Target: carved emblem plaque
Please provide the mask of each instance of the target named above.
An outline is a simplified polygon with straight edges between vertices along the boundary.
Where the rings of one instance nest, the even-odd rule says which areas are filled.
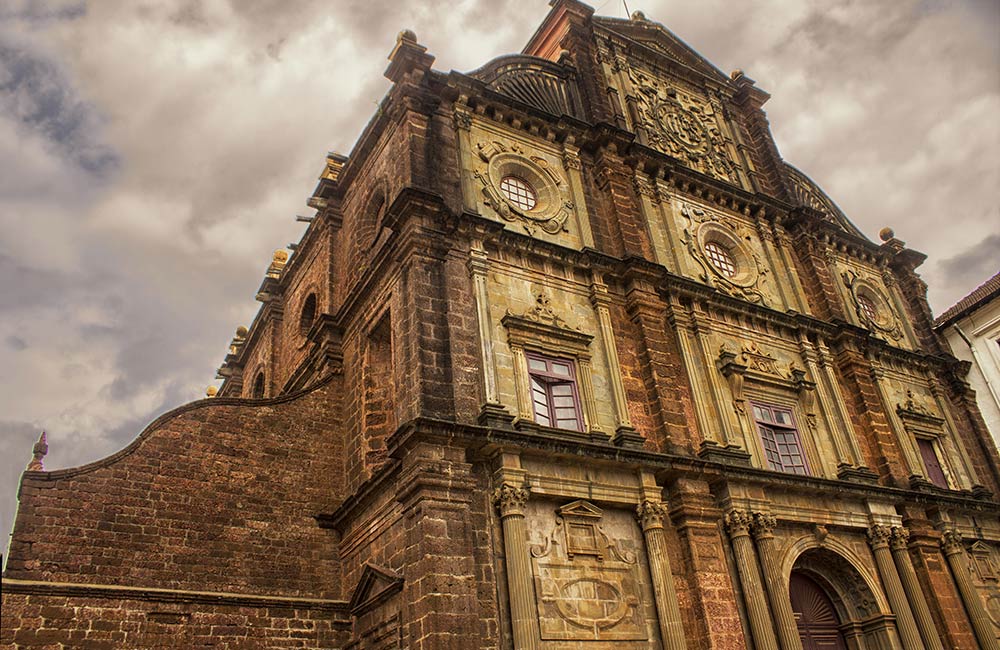
[[[634,553],[621,550],[601,528],[602,510],[584,501],[576,501],[559,508],[554,529],[542,544],[531,548],[541,639],[546,640],[592,641],[597,640],[645,640],[649,638],[640,598],[642,592],[638,559]]]

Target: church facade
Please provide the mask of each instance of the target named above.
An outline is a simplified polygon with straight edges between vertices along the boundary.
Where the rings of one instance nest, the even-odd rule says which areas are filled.
[[[553,0],[551,11],[520,54],[501,57],[470,73],[440,72],[412,32],[401,32],[385,74],[394,84],[348,157],[331,153],[309,205],[317,211],[296,248],[276,253],[256,296],[262,306],[252,326],[238,331],[222,366],[219,394],[163,414],[118,454],[84,467],[42,470],[44,444],[21,481],[19,509],[3,579],[3,647],[455,649],[918,650],[997,648],[1000,619],[1000,462],[959,363],[935,331],[917,266],[925,259],[885,230],[881,244],[868,241],[815,182],[780,158],[762,107],[769,96],[742,72],[725,75],[662,26],[637,13],[630,19],[600,17],[577,0]]]

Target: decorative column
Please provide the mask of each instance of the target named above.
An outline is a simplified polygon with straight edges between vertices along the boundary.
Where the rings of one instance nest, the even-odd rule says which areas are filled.
[[[973,631],[980,646],[985,650],[997,650],[999,646],[993,627],[980,597],[971,581],[965,550],[961,535],[957,530],[952,529],[944,531],[942,541],[942,548],[952,573],[962,601],[972,624]]]
[[[776,634],[782,650],[802,650],[802,645],[791,604],[788,588],[782,579],[780,566],[774,548],[774,539],[773,530],[777,522],[773,515],[762,513],[755,513],[751,529],[755,540],[764,576],[764,582],[774,618]]]
[[[637,516],[641,525],[646,545],[662,643],[665,650],[686,650],[686,643],[680,615],[678,599],[676,593],[663,530],[663,518],[667,513],[667,505],[659,501],[645,500],[637,509]]]
[[[778,648],[761,576],[758,567],[757,560],[749,530],[752,523],[752,516],[750,512],[734,510],[726,514],[726,527],[730,535],[738,572],[744,595],[752,636],[756,650],[777,650]]]
[[[532,578],[530,561],[527,548],[527,536],[524,511],[529,492],[527,488],[505,483],[494,491],[494,501],[501,515],[513,638],[515,650],[535,650],[539,647],[540,635],[537,618],[534,611]]]
[[[891,608],[896,617],[897,628],[905,650],[924,650],[923,644],[889,549],[889,543],[891,532],[889,526],[879,525],[873,525],[868,532],[868,536],[878,570]]]
[[[908,550],[909,531],[902,527],[895,526],[891,528],[889,545],[906,597],[910,604],[918,630],[927,650],[942,650],[941,641],[922,590],[919,584]]]

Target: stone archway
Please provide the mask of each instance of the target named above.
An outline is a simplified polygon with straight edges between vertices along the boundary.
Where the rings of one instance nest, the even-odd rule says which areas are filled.
[[[880,606],[881,602],[861,573],[847,558],[826,547],[814,547],[803,552],[796,558],[790,574],[790,595],[803,641],[804,650],[864,650],[901,647],[893,616]],[[806,607],[814,608],[808,614],[813,620],[804,620]],[[813,599],[805,604],[801,599]]]

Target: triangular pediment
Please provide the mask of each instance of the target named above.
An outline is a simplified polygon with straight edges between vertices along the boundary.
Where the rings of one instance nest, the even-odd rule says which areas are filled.
[[[583,500],[578,500],[567,504],[559,508],[559,513],[564,517],[580,517],[594,519],[600,519],[603,515],[603,511],[595,505]]]
[[[675,62],[709,77],[722,81],[729,81],[729,76],[699,54],[676,35],[662,25],[645,19],[641,20],[604,17],[595,17],[594,22],[608,30],[646,47],[670,59]]]
[[[352,615],[359,616],[370,610],[401,590],[404,582],[403,577],[394,571],[368,563],[363,570],[361,576],[352,596],[349,604]]]

